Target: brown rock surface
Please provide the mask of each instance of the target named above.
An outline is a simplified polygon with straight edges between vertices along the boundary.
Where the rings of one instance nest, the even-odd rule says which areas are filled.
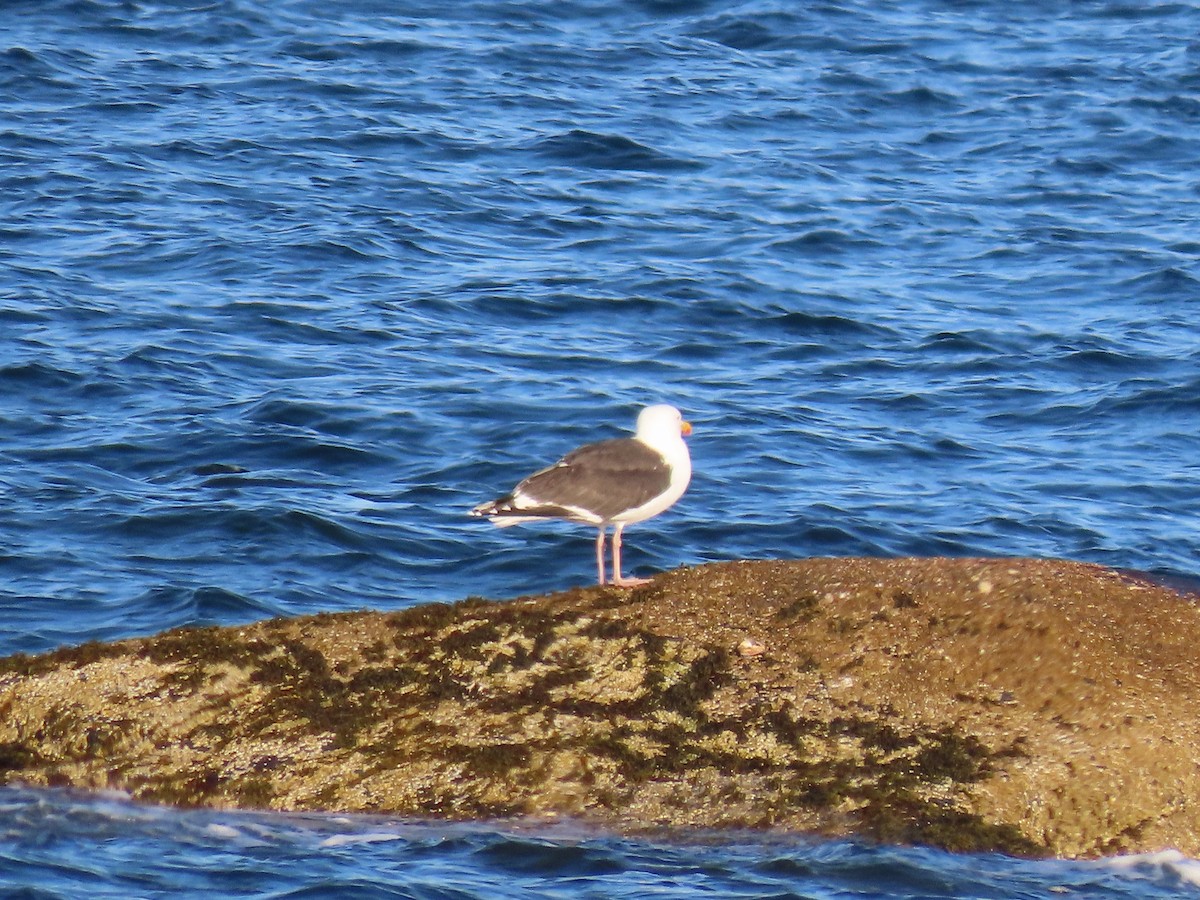
[[[790,562],[735,562],[673,571],[634,591],[598,587],[542,597],[274,620],[245,627],[197,629],[0,660],[0,781],[121,789],[147,801],[193,805],[380,812],[446,817],[566,816],[630,831],[666,827],[768,827],[1039,855],[1084,856],[1172,847],[1200,856],[1200,609],[1187,596],[1101,567],[1056,561],[923,559],[818,559]]]

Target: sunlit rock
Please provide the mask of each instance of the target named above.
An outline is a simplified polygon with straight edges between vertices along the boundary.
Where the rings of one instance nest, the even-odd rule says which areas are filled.
[[[599,587],[542,597],[274,620],[245,627],[197,629],[0,660],[0,780],[35,784],[123,790],[147,802],[292,810],[368,811],[427,817],[567,817],[628,831],[668,828],[769,828],[1035,855],[1088,856],[1171,847],[1200,856],[1200,609],[1176,591],[1092,565],[1030,560],[820,559],[791,562],[738,562],[672,571],[635,591]]]

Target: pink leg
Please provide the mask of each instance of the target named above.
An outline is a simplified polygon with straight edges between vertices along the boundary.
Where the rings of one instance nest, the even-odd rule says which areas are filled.
[[[596,542],[596,557],[598,573],[598,585],[606,585],[606,578],[604,552],[605,536],[605,527],[600,527]]]
[[[613,537],[613,560],[614,576],[613,583],[619,586],[635,586],[648,583],[650,579],[632,578],[625,578],[621,573],[621,542],[623,523],[615,526]]]

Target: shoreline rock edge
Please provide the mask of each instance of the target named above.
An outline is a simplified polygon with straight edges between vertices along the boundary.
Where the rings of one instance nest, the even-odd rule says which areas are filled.
[[[197,628],[0,660],[0,783],[122,790],[141,801],[174,805],[383,813],[416,817],[570,819],[628,832],[686,829],[770,829],[1033,856],[1088,857],[1171,848],[1200,857],[1200,607],[1191,596],[1105,567],[1050,559],[840,559],[719,563],[674,570],[633,591],[596,587],[541,596],[270,620],[240,627]]]

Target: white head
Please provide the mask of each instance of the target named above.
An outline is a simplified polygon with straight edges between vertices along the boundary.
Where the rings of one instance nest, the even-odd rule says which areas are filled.
[[[692,430],[691,425],[683,419],[679,410],[667,404],[659,404],[645,407],[638,416],[636,427],[636,437],[651,446],[659,446],[680,441],[682,437],[689,435]]]

